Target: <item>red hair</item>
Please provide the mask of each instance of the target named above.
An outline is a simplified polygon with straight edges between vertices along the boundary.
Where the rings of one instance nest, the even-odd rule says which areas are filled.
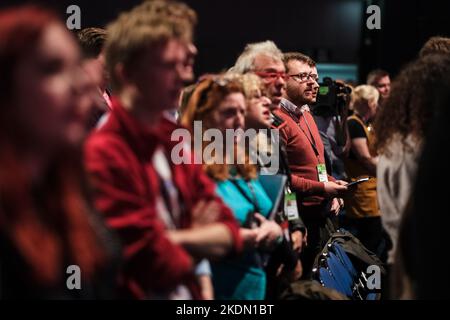
[[[30,277],[41,285],[50,287],[60,282],[68,259],[79,266],[83,271],[82,275],[88,279],[103,263],[106,253],[89,220],[90,206],[86,198],[81,157],[81,152],[74,147],[67,146],[67,150],[58,150],[57,156],[50,160],[45,171],[41,174],[38,186],[33,186],[30,173],[23,165],[23,154],[29,150],[14,137],[14,129],[3,125],[3,121],[10,121],[18,114],[10,112],[14,83],[14,72],[18,65],[37,44],[47,27],[54,23],[61,23],[55,14],[50,11],[30,6],[24,6],[0,11],[0,165],[0,232],[5,235],[30,268]]]
[[[211,128],[209,119],[212,113],[217,109],[221,102],[228,95],[234,93],[241,93],[245,96],[245,92],[242,81],[242,75],[228,74],[230,75],[217,75],[206,78],[196,86],[190,98],[186,108],[180,118],[180,123],[189,129],[193,130],[194,121],[202,121],[202,126],[203,132]],[[239,164],[236,166],[239,174],[246,179],[255,179],[257,176],[257,169],[256,165],[250,163],[248,155],[245,150],[239,150],[235,145],[234,154],[244,158],[244,164]],[[211,178],[217,181],[223,181],[230,178],[229,168],[226,162],[222,164],[213,163],[211,164],[204,164],[204,170]],[[202,152],[208,143],[204,142]]]
[[[0,92],[0,103],[6,103],[12,91],[13,81],[13,73],[19,61],[35,47],[44,31],[51,23],[61,23],[56,14],[50,11],[31,6],[24,6],[22,7],[12,8],[0,11],[0,88],[3,88]]]

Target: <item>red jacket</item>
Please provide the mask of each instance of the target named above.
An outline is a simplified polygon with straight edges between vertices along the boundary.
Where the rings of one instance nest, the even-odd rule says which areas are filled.
[[[152,157],[157,147],[162,147],[170,160],[170,147],[176,143],[170,141],[170,132],[178,126],[164,119],[157,130],[149,130],[144,128],[124,110],[117,100],[113,99],[113,108],[105,124],[88,138],[85,147],[85,164],[95,190],[95,206],[104,216],[109,226],[116,231],[122,241],[124,263],[119,280],[125,296],[137,298],[147,298],[149,292],[159,292],[171,290],[182,283],[188,287],[195,298],[200,298],[198,287],[193,272],[193,263],[189,253],[180,246],[174,244],[166,238],[166,227],[156,212],[155,201],[160,195],[158,177],[152,163]],[[233,237],[235,251],[239,251],[242,245],[239,235],[239,228],[231,212],[215,194],[215,185],[204,173],[201,166],[184,164],[174,166],[169,160],[172,173],[172,179],[180,195],[187,213],[181,217],[181,228],[189,228],[191,221],[190,214],[194,205],[201,199],[214,199],[222,204],[222,211],[219,220],[228,227]]]
[[[324,204],[324,183],[318,181],[317,165],[320,163],[325,164],[324,153],[324,146],[314,119],[308,110],[299,116],[299,123],[297,123],[284,108],[279,108],[273,113],[286,122],[280,128],[280,139],[285,142],[289,165],[291,172],[292,186],[300,198],[300,213],[303,214],[315,213],[319,210],[319,206]],[[306,118],[319,154],[318,158],[305,133],[307,134],[312,141],[305,119]],[[328,181],[336,181],[333,177],[328,174]],[[302,127],[302,131],[298,124]]]

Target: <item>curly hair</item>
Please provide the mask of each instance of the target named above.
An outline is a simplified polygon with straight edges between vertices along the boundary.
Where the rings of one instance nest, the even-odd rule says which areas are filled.
[[[392,88],[392,93],[388,99],[381,105],[377,113],[374,125],[376,136],[376,141],[375,146],[379,154],[388,154],[387,148],[394,136],[398,136],[401,140],[402,145],[407,148],[406,138],[410,135],[414,142],[420,142],[424,138],[428,131],[431,119],[435,112],[434,108],[440,98],[439,93],[450,87],[450,57],[443,55],[432,54],[418,59],[406,66],[400,73],[393,83]]]
[[[435,36],[428,39],[426,43],[424,44],[419,53],[419,56],[422,57],[426,56],[426,55],[439,53],[442,54],[450,54],[450,38],[444,37]]]
[[[273,59],[282,61],[283,57],[283,54],[273,41],[267,40],[266,41],[254,43],[247,44],[244,50],[241,54],[237,59],[234,66],[229,70],[234,73],[243,74],[254,71],[254,62],[256,57],[260,55],[268,56]]]

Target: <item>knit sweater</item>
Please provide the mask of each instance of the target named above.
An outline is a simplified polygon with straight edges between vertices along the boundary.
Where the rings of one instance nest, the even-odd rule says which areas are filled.
[[[282,99],[282,108],[274,111],[274,113],[285,121],[286,125],[280,128],[280,138],[286,146],[287,155],[291,174],[292,186],[300,200],[300,206],[301,214],[316,213],[325,202],[324,191],[324,183],[319,181],[317,169],[317,164],[325,164],[324,151],[324,147],[317,127],[313,117],[310,112],[305,110],[303,112],[288,100]],[[316,157],[311,141],[315,143],[318,153]],[[328,181],[335,181],[335,179],[328,174]],[[295,111],[294,116],[285,109]]]

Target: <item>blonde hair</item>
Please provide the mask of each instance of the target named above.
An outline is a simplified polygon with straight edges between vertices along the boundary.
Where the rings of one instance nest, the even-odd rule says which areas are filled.
[[[255,94],[255,93],[259,91],[263,92],[264,88],[261,78],[256,75],[256,74],[251,73],[247,73],[243,75],[242,74],[241,80],[242,78],[242,84],[245,96],[247,100],[252,98]]]
[[[254,71],[254,61],[257,56],[262,55],[267,56],[275,60],[283,61],[283,54],[273,41],[267,40],[267,41],[255,43],[247,44],[244,50],[238,58],[234,66],[229,70],[232,72],[243,74]]]
[[[192,42],[193,27],[196,22],[196,17],[195,12],[185,5],[174,1],[152,0],[148,0],[129,11],[121,14],[118,18],[107,27],[108,38],[105,44],[105,51],[106,63],[111,79],[111,83],[114,89],[121,89],[121,84],[115,73],[115,67],[120,63],[124,65],[125,69],[129,69],[134,61],[146,50],[164,43],[171,39],[178,39],[187,43]],[[187,16],[182,16],[184,12]]]
[[[377,89],[374,87],[370,85],[358,85],[352,92],[352,97],[353,107],[355,111],[360,113],[364,113],[366,110],[364,109],[369,102],[372,101],[378,102],[379,97],[379,93]]]
[[[197,24],[197,16],[194,10],[184,3],[180,2],[163,0],[146,0],[140,7],[159,16],[163,16],[167,18],[178,20],[182,20],[194,26]]]

